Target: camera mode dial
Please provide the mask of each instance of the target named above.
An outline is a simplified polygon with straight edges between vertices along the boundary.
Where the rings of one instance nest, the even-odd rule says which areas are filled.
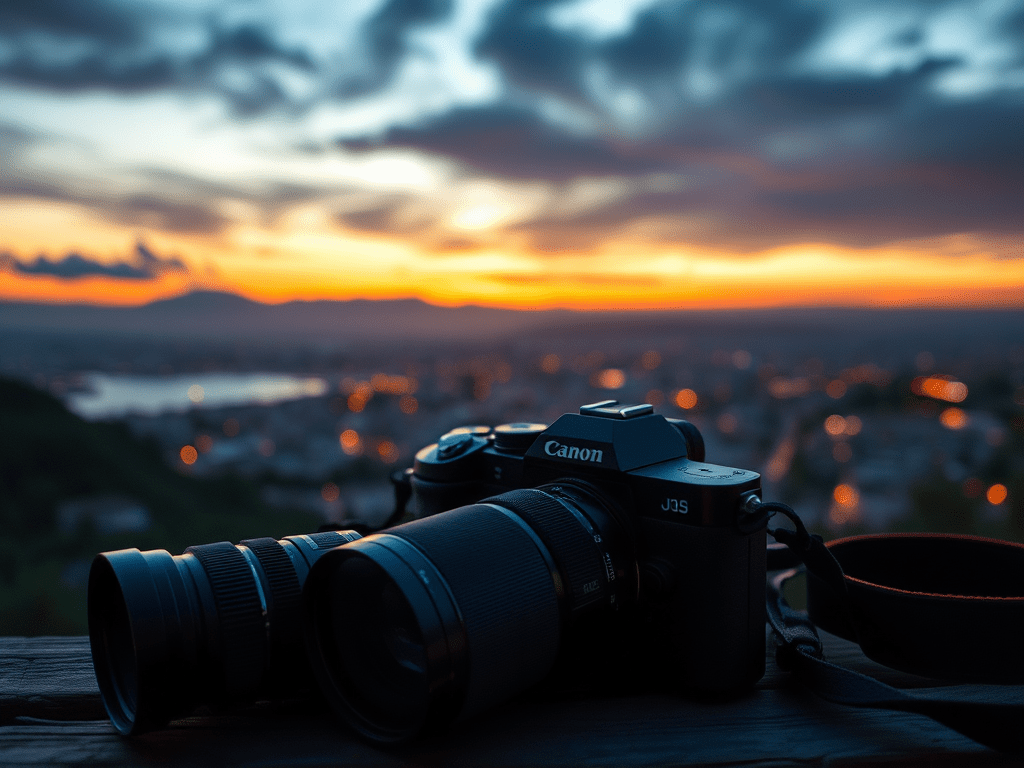
[[[497,426],[494,430],[495,446],[497,450],[514,453],[523,453],[530,448],[536,438],[547,428],[547,424],[533,423],[511,423]]]

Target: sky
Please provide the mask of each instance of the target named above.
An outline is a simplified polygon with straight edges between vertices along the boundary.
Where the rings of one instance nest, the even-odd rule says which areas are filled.
[[[6,0],[0,6],[0,300],[137,304],[194,290],[230,291],[261,301],[418,297],[436,304],[579,309],[871,306],[1024,307],[1024,0],[824,2],[820,0],[252,0],[246,3],[199,0]]]

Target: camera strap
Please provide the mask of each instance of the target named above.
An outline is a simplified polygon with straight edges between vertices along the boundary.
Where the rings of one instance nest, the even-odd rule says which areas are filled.
[[[768,570],[790,569],[771,577],[767,586],[767,613],[778,643],[777,657],[780,667],[790,670],[818,696],[838,704],[921,713],[984,745],[1005,752],[1024,752],[1024,545],[970,536],[911,534],[853,536],[826,543],[819,536],[809,534],[797,515],[786,505],[773,502],[760,505],[755,512],[765,520],[780,512],[794,522],[795,529],[768,528],[779,544],[769,548]],[[859,644],[867,657],[892,669],[955,684],[902,690],[824,659],[817,627]],[[783,598],[783,584],[799,572],[792,567],[801,562],[807,571],[808,612],[795,611]]]

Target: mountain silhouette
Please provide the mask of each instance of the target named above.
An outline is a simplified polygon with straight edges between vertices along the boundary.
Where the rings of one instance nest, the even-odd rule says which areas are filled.
[[[544,326],[574,313],[565,311],[529,312],[476,306],[438,307],[417,299],[291,301],[276,305],[257,302],[232,293],[198,291],[136,307],[0,302],[0,327],[28,331],[59,331],[64,333],[138,336],[281,341],[297,340],[370,341],[454,340],[480,341],[507,336]]]

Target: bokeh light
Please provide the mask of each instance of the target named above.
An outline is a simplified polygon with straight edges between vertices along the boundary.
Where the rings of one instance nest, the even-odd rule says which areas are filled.
[[[344,454],[352,456],[359,455],[362,451],[362,445],[361,438],[355,430],[351,429],[346,429],[340,434],[339,441]]]
[[[928,377],[916,377],[911,384],[911,390],[914,394],[953,403],[959,403],[964,401],[969,393],[966,385],[947,376],[930,376]]]
[[[593,380],[594,385],[599,388],[613,390],[622,388],[626,382],[626,376],[623,370],[615,368],[608,368],[600,371],[596,374]]]
[[[1005,485],[996,483],[989,487],[986,493],[986,498],[989,503],[993,505],[999,505],[1006,501],[1008,494],[1008,490]]]
[[[841,484],[836,486],[833,492],[833,497],[836,503],[845,507],[851,507],[856,506],[859,502],[859,492],[852,486],[848,484]]]
[[[846,429],[846,419],[838,414],[833,414],[826,418],[824,425],[825,430],[831,437],[837,437],[844,434]]]
[[[732,355],[732,362],[735,367],[740,370],[745,370],[750,368],[753,358],[750,352],[743,350],[737,350]]]
[[[326,482],[321,489],[321,495],[324,501],[330,503],[336,502],[340,496],[340,490],[338,485],[333,482]]]
[[[198,457],[198,451],[193,445],[185,445],[180,450],[179,455],[182,462],[187,465],[191,465],[195,463]]]
[[[845,382],[840,379],[836,379],[829,382],[829,383],[826,387],[826,393],[833,399],[840,399],[846,394],[847,386]]]
[[[388,440],[383,440],[377,444],[377,451],[380,458],[386,463],[393,463],[397,461],[399,457],[399,452],[397,446],[392,442]]]
[[[664,394],[661,390],[655,389],[651,389],[645,395],[645,402],[657,407],[661,406],[664,401]]]
[[[660,365],[661,365],[661,353],[654,349],[649,349],[640,356],[640,364],[645,371],[652,371]]]
[[[957,407],[951,407],[942,411],[939,417],[940,422],[944,427],[954,430],[960,430],[967,426],[969,422],[969,418],[965,411]]]
[[[680,408],[686,410],[692,409],[698,404],[698,396],[694,390],[688,388],[677,391],[674,400],[676,405]]]

